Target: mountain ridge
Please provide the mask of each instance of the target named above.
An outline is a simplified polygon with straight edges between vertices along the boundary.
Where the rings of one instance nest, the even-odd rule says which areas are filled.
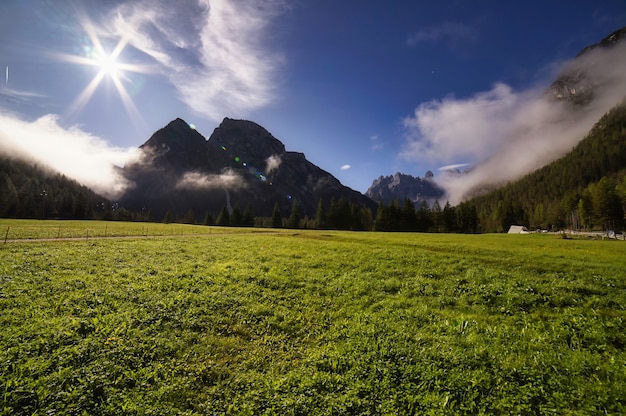
[[[190,210],[200,216],[206,212],[216,215],[223,206],[244,208],[250,203],[256,215],[269,216],[277,203],[284,216],[290,211],[293,201],[297,200],[303,214],[313,218],[320,198],[328,205],[331,200],[343,198],[352,203],[374,209],[375,203],[362,194],[343,185],[334,176],[308,161],[303,153],[287,151],[284,144],[263,127],[253,121],[225,118],[207,139],[179,117],[155,132],[140,148],[143,155],[139,161],[131,163],[123,169],[125,178],[135,184],[120,199],[120,204],[130,210],[152,210],[157,218],[170,211],[182,214]]]
[[[444,190],[434,181],[434,175],[431,171],[427,171],[424,178],[416,177],[398,172],[393,175],[381,176],[374,180],[366,192],[365,195],[378,202],[389,204],[396,200],[400,201],[407,199],[414,203],[424,202],[432,203],[444,196]]]

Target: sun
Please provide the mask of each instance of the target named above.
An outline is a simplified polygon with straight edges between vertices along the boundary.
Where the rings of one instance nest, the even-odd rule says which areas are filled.
[[[112,81],[127,112],[132,118],[140,119],[139,112],[122,81],[130,81],[125,74],[129,72],[144,73],[154,72],[149,67],[121,62],[120,57],[128,43],[128,36],[123,35],[110,53],[105,50],[94,26],[87,17],[82,17],[81,25],[85,31],[90,42],[83,48],[86,52],[84,56],[60,54],[62,60],[72,63],[96,67],[98,71],[91,81],[69,107],[68,111],[69,115],[79,112],[85,107],[98,87],[105,77]]]
[[[121,70],[120,65],[117,61],[117,57],[113,55],[108,55],[104,54],[96,59],[95,63],[103,74],[115,78],[121,75]]]

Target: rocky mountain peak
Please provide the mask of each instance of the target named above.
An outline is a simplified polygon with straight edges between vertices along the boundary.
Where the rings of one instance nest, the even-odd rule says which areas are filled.
[[[168,148],[177,152],[194,151],[206,145],[206,138],[199,133],[186,122],[178,117],[169,123],[164,127],[155,132],[148,141],[143,144],[140,148],[145,149],[151,149],[155,150]]]
[[[577,56],[578,57],[593,50],[597,48],[601,48],[612,47],[625,40],[626,38],[626,26],[614,32],[613,32],[604,38],[599,42],[586,47],[582,50],[581,50]]]
[[[396,200],[400,200],[407,198],[413,202],[437,200],[443,196],[443,190],[438,186],[434,180],[432,172],[428,171],[423,179],[422,178],[398,172],[390,176],[381,176],[375,180],[366,192],[365,195],[378,202],[382,202],[388,204]]]
[[[142,150],[143,156],[139,164],[130,164],[127,169],[129,171],[140,167],[138,165],[147,164],[158,170],[182,171],[206,162],[208,156],[206,139],[185,121],[178,118],[169,123],[164,127],[155,132],[139,149]]]
[[[619,48],[623,49],[626,37],[626,27],[623,27],[604,38],[599,42],[583,48],[576,57],[561,73],[551,86],[549,90],[552,96],[560,101],[565,101],[576,106],[584,106],[593,100],[598,88],[611,83],[604,72],[603,67],[614,65],[612,57],[605,53],[599,54],[594,52],[610,52],[615,51]]]
[[[263,127],[251,121],[226,118],[214,131],[209,140],[209,147],[212,154],[218,154],[224,152],[231,156],[254,163],[261,162],[269,157],[285,153],[285,145],[277,139]]]

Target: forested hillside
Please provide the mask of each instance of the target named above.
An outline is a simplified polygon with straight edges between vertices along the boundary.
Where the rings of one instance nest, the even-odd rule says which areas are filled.
[[[4,156],[0,156],[0,217],[35,218],[65,218],[86,219],[98,217],[105,217],[111,208],[110,203],[87,188],[61,174],[53,172],[35,163],[11,158]]]
[[[511,224],[525,225],[532,229],[569,228],[580,230],[621,229],[624,225],[624,214],[626,206],[626,98],[622,103],[615,107],[601,118],[587,136],[572,151],[562,158],[526,176],[520,180],[486,194],[463,203],[458,207],[477,211],[478,232],[505,232]]]

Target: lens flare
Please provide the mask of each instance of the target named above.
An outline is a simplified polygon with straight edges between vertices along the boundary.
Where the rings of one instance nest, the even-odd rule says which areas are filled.
[[[137,108],[122,82],[123,79],[127,79],[126,72],[145,73],[150,73],[154,71],[148,66],[131,64],[121,62],[119,58],[128,43],[129,36],[125,35],[121,37],[113,50],[109,53],[105,50],[93,24],[87,16],[81,16],[80,22],[91,45],[82,48],[82,55],[56,54],[61,60],[72,63],[96,67],[98,71],[91,81],[68,108],[68,117],[81,111],[89,101],[98,87],[105,77],[112,81],[129,116],[136,120],[142,120]]]

